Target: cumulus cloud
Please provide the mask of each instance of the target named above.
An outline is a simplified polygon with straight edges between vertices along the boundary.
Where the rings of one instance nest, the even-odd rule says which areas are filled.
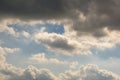
[[[24,31],[20,34],[27,38],[31,37],[30,36],[30,34],[28,32]]]
[[[74,70],[76,71],[71,70],[65,71],[67,72],[61,73],[59,75],[59,77],[58,77],[51,72],[50,70],[46,69],[38,69],[33,66],[29,66],[29,67],[25,69],[17,68],[16,67],[12,65],[7,63],[8,62],[2,61],[1,54],[2,56],[3,57],[4,57],[5,60],[5,56],[3,54],[5,54],[7,47],[4,51],[4,48],[0,48],[0,52],[1,50],[0,55],[0,76],[2,76],[1,79],[6,80],[90,80],[88,79],[95,80],[120,80],[120,77],[117,77],[119,76],[109,71],[98,68],[97,66],[92,64],[84,66],[82,66],[78,69]],[[11,52],[9,53],[14,52],[8,49],[7,52]],[[74,63],[73,64],[73,65],[78,63],[76,62]],[[43,56],[45,55],[40,55]],[[1,63],[2,62],[4,63]]]
[[[14,73],[19,72],[22,70],[20,69],[15,67],[10,64],[7,63],[5,55],[9,53],[14,53],[19,50],[21,49],[17,48],[11,48],[3,47],[5,48],[1,47],[0,48],[0,76],[3,76],[1,78],[4,80],[8,80],[5,78],[8,78],[8,76],[3,75],[5,72],[6,75],[10,73],[10,74]]]
[[[86,55],[91,54],[91,49],[94,48],[102,50],[106,50],[105,49],[116,47],[115,46],[120,43],[120,38],[119,40],[120,34],[119,36],[120,32],[118,31],[110,31],[106,28],[103,30],[109,35],[98,39],[97,39],[91,36],[83,36],[79,37],[73,34],[76,34],[74,33],[70,33],[68,32],[67,34],[67,32],[63,34],[51,33],[45,32],[44,28],[43,30],[42,28],[39,32],[35,33],[33,39],[37,42],[35,43],[42,44],[48,48],[50,50],[55,51],[53,52],[58,51],[60,53],[66,54],[68,55],[77,54],[81,54]]]
[[[90,64],[92,65],[89,65],[83,66],[78,69],[74,71],[73,70],[69,70],[63,73],[60,73],[58,76],[58,77],[53,74],[50,70],[46,69],[38,69],[33,66],[29,66],[29,67],[23,70],[21,70],[21,74],[19,71],[18,73],[19,69],[17,72],[13,72],[13,70],[12,70],[8,72],[4,71],[0,71],[1,72],[0,77],[2,74],[2,78],[5,80],[120,80],[120,77],[117,75],[109,71],[98,68],[96,65]]]
[[[21,70],[17,68],[17,70],[15,73],[14,69],[11,68],[10,70],[0,70],[1,75],[2,75],[4,80],[57,80],[56,76],[53,74],[52,73],[50,70],[46,69],[41,69],[41,70],[36,68],[32,66],[29,66],[29,67],[23,70]]]
[[[89,46],[82,45],[82,44],[73,39],[60,34],[53,33],[43,32],[45,31],[41,32],[41,31],[37,33],[34,35],[35,42],[36,41],[38,43],[44,44],[47,48],[54,51],[58,51],[64,54],[70,55],[73,54],[85,54],[83,55],[91,54],[91,52],[89,50]]]
[[[32,55],[30,59],[31,60],[36,62],[37,63],[44,63],[42,64],[48,63],[61,64],[67,64],[67,62],[65,61],[61,61],[56,58],[47,58],[45,55],[45,53],[37,53],[39,54]]]
[[[43,23],[40,21],[30,21],[26,22],[28,21],[23,21],[19,19],[13,18],[7,18],[0,20],[0,33],[3,32],[4,32],[15,37],[21,37],[22,36],[28,38],[30,37],[30,34],[26,31],[22,30],[24,31],[18,32],[15,27],[11,26],[12,25],[19,25],[23,26],[28,25],[33,26],[38,23],[42,23],[41,24]]]
[[[8,32],[6,33],[10,34],[14,36],[18,36],[18,34],[14,29],[14,28],[8,26],[9,23],[13,23],[13,20],[9,19],[9,20],[2,19],[4,20],[0,20],[0,32]]]
[[[26,69],[25,69],[21,75],[18,74],[14,76],[9,76],[11,77],[7,80],[57,80],[56,76],[52,74],[52,72],[46,69],[42,69],[40,70],[32,66],[30,66]]]
[[[0,79],[5,80],[58,80],[56,77],[50,70],[46,69],[41,69],[41,70],[36,68],[32,66],[27,67],[29,68],[24,69],[18,68],[12,65],[7,63],[6,61],[5,54],[10,53],[14,53],[12,52],[16,51],[16,49],[6,48],[4,48],[0,47]]]
[[[10,48],[4,47],[0,47],[0,61],[1,65],[3,63],[5,63],[6,59],[5,60],[5,55],[9,53],[13,53],[20,50],[19,48]]]
[[[109,71],[98,68],[96,65],[91,65],[93,64],[85,66],[80,67],[77,71],[70,71],[72,70],[66,71],[66,72],[61,74],[60,76],[62,80],[120,80],[120,77],[117,77],[119,76]]]

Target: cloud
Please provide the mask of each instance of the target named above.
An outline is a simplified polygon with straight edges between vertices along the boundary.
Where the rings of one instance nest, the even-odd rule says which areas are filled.
[[[38,23],[41,24],[39,23],[43,24],[42,23],[41,21],[27,21],[29,22],[25,21],[22,21],[18,19],[14,18],[8,18],[0,20],[0,33],[4,32],[5,33],[11,35],[16,38],[21,37],[30,38],[30,33],[26,31],[25,32],[22,27],[22,30],[22,31],[17,30],[15,26],[16,25],[20,27],[21,26],[27,26],[25,25],[33,26]],[[12,25],[12,26],[11,27],[11,25]]]
[[[2,0],[1,2],[0,0],[1,5],[0,3],[1,7],[0,9],[1,11],[1,15],[5,15],[5,17],[8,13],[12,15],[10,16],[22,17],[24,18],[26,14],[26,18],[42,18],[42,15],[45,19],[45,17],[49,18],[47,17],[51,18],[52,16],[52,18],[57,16],[57,15],[61,15],[59,14],[63,13],[64,9],[64,6],[62,6],[64,1],[65,0],[58,1],[60,0],[54,0],[50,1],[46,0],[29,0],[31,1],[27,0],[29,1],[20,0],[16,1],[16,0],[11,1],[11,2],[7,0],[4,1],[5,0]],[[56,15],[54,15],[55,13]]]
[[[1,47],[0,50],[0,63],[3,62],[1,63],[5,62],[5,57],[4,56],[5,52]]]
[[[52,72],[50,70],[46,69],[41,69],[41,70],[36,68],[32,66],[30,66],[27,68],[26,69],[18,68],[12,65],[7,63],[6,61],[5,54],[10,53],[12,53],[17,50],[15,49],[12,50],[11,48],[4,48],[0,47],[0,78],[3,80],[34,80],[32,79],[37,80],[58,80],[54,74],[52,74]]]
[[[28,24],[33,26],[38,23],[43,24],[47,23],[56,24],[63,24],[65,31],[62,35],[55,34],[51,33],[50,34],[46,32],[42,33],[38,33],[39,35],[36,34],[35,39],[38,42],[43,44],[49,49],[54,51],[58,50],[60,53],[75,54],[91,54],[90,48],[98,48],[102,49],[111,48],[120,43],[119,34],[119,18],[120,20],[119,14],[120,12],[119,7],[120,1],[116,0],[111,0],[107,1],[101,0],[102,1],[96,0],[59,0],[50,0],[52,1],[46,0],[31,0],[27,1],[21,0],[14,0],[10,1],[6,0],[1,0],[0,2],[1,6],[0,11],[0,16],[2,17],[0,21],[1,23],[0,28],[0,32],[4,32],[5,31],[9,34],[16,36],[23,36],[27,38],[31,36],[28,32],[24,31],[20,32],[20,33],[16,31],[13,27],[9,27],[8,24]],[[48,39],[43,38],[42,34],[48,37]],[[51,40],[55,35],[56,37],[53,41]],[[6,15],[10,14],[9,15],[9,16]]]
[[[111,0],[107,1],[101,0],[102,1],[97,0],[93,1],[95,0],[50,0],[52,1],[46,0],[25,0],[27,1],[21,0],[11,0],[13,1],[5,0],[1,0],[0,3],[1,6],[0,11],[0,16],[4,18],[9,17],[14,17],[26,20],[32,19],[45,20],[53,20],[57,22],[59,19],[63,24],[71,24],[69,27],[71,30],[76,32],[78,36],[81,35],[92,35],[96,37],[101,37],[107,35],[103,30],[106,26],[109,30],[120,30],[119,26],[120,26],[119,22],[120,18],[119,16],[120,12],[119,6],[120,2],[119,0]],[[65,21],[63,20],[67,20],[67,23]]]
[[[21,50],[18,48],[11,48],[3,47],[5,48],[1,47],[0,48],[0,76],[3,76],[0,78],[3,78],[3,80],[7,80],[8,79],[5,79],[9,77],[7,76],[2,75],[5,73],[6,75],[10,73],[10,74],[14,73],[19,72],[22,70],[18,68],[17,68],[12,65],[7,63],[5,55],[7,55],[9,53],[16,53],[14,52]]]
[[[22,75],[14,76],[15,77],[11,76],[8,80],[57,80],[55,75],[52,74],[49,70],[45,69],[40,70],[32,66],[29,66],[28,68],[23,71]]]
[[[79,68],[79,69],[75,71],[70,71],[72,70],[66,71],[66,72],[61,74],[60,76],[62,80],[120,80],[120,77],[119,77],[115,74],[111,72],[106,70],[100,69],[95,65],[90,64],[92,65],[83,66]]]
[[[10,20],[8,20],[2,19],[4,20],[0,20],[0,32],[8,32],[6,33],[10,34],[14,36],[17,36],[19,34],[13,29],[15,28],[9,27],[8,28],[8,24],[13,22],[14,21]],[[11,22],[11,21],[12,21],[12,22]]]
[[[119,31],[110,31],[106,28],[103,30],[109,35],[98,39],[97,39],[91,36],[83,36],[79,37],[74,34],[76,33],[72,33],[66,32],[63,34],[51,33],[45,32],[44,28],[43,27],[40,31],[35,33],[33,37],[33,39],[34,39],[36,43],[41,44],[42,44],[50,50],[55,51],[53,52],[58,51],[58,53],[62,53],[66,55],[70,55],[77,54],[87,55],[92,54],[91,49],[94,49],[92,48],[96,49],[103,50],[115,47],[116,45],[120,43],[119,35],[120,33]]]
[[[87,3],[83,6],[82,4],[82,8],[83,7],[85,8],[82,10],[86,10],[87,11],[81,11],[81,7],[80,6],[79,11],[77,8],[77,11],[75,13],[77,12],[78,14],[76,15],[77,17],[72,18],[71,24],[69,28],[70,28],[70,32],[73,31],[75,31],[76,32],[78,37],[81,35],[88,35],[92,36],[91,35],[98,38],[98,37],[102,37],[108,35],[104,30],[104,28],[106,28],[107,26],[108,30],[112,31],[110,30],[115,30],[119,31],[120,30],[119,26],[120,26],[119,22],[120,16],[119,18],[120,8],[119,10],[120,5],[119,7],[120,2],[117,0],[111,0],[107,1],[101,0],[102,1],[97,0],[93,1],[94,0],[88,0],[90,1],[85,0],[85,3]],[[83,0],[79,0],[81,1]],[[78,0],[77,2],[79,2]]]
[[[46,69],[38,69],[32,66],[27,67],[29,68],[24,69],[18,68],[12,65],[7,63],[6,61],[5,54],[10,53],[12,53],[17,50],[13,48],[13,51],[12,48],[8,48],[4,47],[3,49],[1,46],[0,51],[0,76],[2,76],[3,80],[34,80],[32,79],[37,80],[64,80],[62,79],[67,80],[75,80],[73,79],[80,80],[78,79],[85,80],[90,80],[88,79],[95,80],[120,80],[120,77],[117,77],[119,76],[109,71],[98,68],[96,65],[91,65],[93,64],[89,65],[83,66],[78,69],[75,69],[75,71],[71,70],[65,71],[67,72],[61,73],[60,72],[59,77],[55,76],[50,70]],[[44,54],[38,54],[38,55],[34,55],[33,57],[38,59],[38,56],[44,61],[52,61],[52,59],[46,59]],[[71,64],[75,65],[78,64],[76,63],[78,62],[75,62]]]
[[[34,40],[38,43],[43,44],[49,49],[53,51],[59,51],[61,53],[69,55],[76,54],[80,54],[87,55],[92,53],[89,51],[89,46],[87,46],[83,45],[75,40],[73,40],[73,39],[60,34],[53,33],[43,32],[45,31],[41,32],[41,31],[37,33],[34,35]]]
[[[61,61],[56,58],[47,58],[45,55],[45,53],[37,53],[39,54],[32,55],[30,59],[31,61],[35,61],[35,63],[40,64],[38,63],[43,63],[44,64],[48,63],[61,64],[67,64],[67,62],[65,61]]]
[[[30,36],[30,34],[28,32],[24,31],[20,34],[23,36],[27,38],[31,37]]]
[[[120,80],[120,77],[114,73],[113,73],[109,71],[98,68],[98,66],[92,64],[88,64],[90,65],[82,66],[78,69],[76,70],[69,70],[65,72],[58,74],[58,77],[51,72],[50,70],[46,69],[38,69],[33,66],[30,66],[23,70],[17,69],[16,73],[15,70],[11,68],[12,69],[6,70],[8,69],[4,70],[0,70],[0,74],[1,72],[0,77],[2,74],[2,78],[5,80]],[[9,66],[8,68],[10,68]]]
[[[70,67],[71,69],[75,69],[78,65],[78,62],[76,61],[72,62],[71,61]]]
[[[6,77],[2,74],[0,74],[0,77],[2,80],[6,80]]]
[[[46,69],[41,69],[41,70],[36,68],[32,66],[29,66],[29,67],[23,70],[22,69],[20,73],[18,68],[17,71],[18,69],[17,73],[12,71],[15,71],[11,69],[10,71],[6,70],[0,70],[0,74],[1,72],[3,76],[3,78],[6,78],[3,80],[57,80],[56,76],[53,74],[52,73],[50,70]]]
[[[13,53],[20,50],[19,48],[11,48],[10,48],[5,47],[0,49],[4,49],[2,50],[6,53]]]
[[[20,50],[19,48],[10,48],[4,47],[0,47],[0,62],[1,64],[6,62],[5,55],[9,53],[13,53]]]
[[[23,23],[25,20],[25,23],[31,21],[30,24],[32,24],[36,23],[35,20],[42,21],[43,21],[43,23],[49,22],[47,23],[59,23],[64,25],[65,33],[62,34],[43,32],[36,33],[34,36],[35,41],[40,44],[42,44],[47,48],[57,53],[61,53],[69,55],[76,54],[82,54],[86,55],[91,54],[91,49],[93,48],[102,49],[111,48],[120,43],[120,22],[119,24],[120,18],[120,8],[119,10],[120,5],[120,1],[118,0],[10,0],[0,0],[0,32],[7,32],[7,33],[15,36],[19,36],[21,35],[27,38],[30,34],[24,31],[21,33],[17,32],[13,27],[8,26],[8,24],[12,24],[20,22],[23,20]],[[109,71],[98,68],[97,66],[91,65],[84,66],[74,71],[71,70],[60,74],[60,77],[56,77],[51,71],[44,69],[46,70],[41,70],[31,66],[25,69],[19,69],[12,65],[7,63],[6,60],[5,55],[9,53],[15,53],[13,52],[17,50],[16,49],[8,48],[3,47],[5,48],[0,47],[0,78],[4,80],[57,80],[90,80],[88,79],[95,80],[120,80],[120,78],[115,74]],[[33,55],[34,60],[38,60],[39,56],[43,61],[48,62],[48,60],[51,62],[60,62],[59,60],[50,58],[49,59],[43,54],[41,55]],[[72,63],[70,67],[75,68],[77,64],[78,63]]]

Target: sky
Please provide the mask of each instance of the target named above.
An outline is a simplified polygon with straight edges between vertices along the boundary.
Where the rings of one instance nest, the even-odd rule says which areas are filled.
[[[120,18],[120,0],[0,0],[0,79],[3,80],[120,80],[120,22],[119,24]]]

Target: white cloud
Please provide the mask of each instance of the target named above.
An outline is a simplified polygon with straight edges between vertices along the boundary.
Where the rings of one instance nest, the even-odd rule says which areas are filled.
[[[5,61],[5,57],[3,56],[9,53],[13,53],[20,50],[19,48],[11,48],[3,47],[5,48],[1,47],[0,48],[0,62],[4,63]]]
[[[92,65],[83,66],[79,68],[79,69],[75,71],[70,71],[72,70],[66,71],[66,72],[61,74],[60,76],[62,80],[120,80],[120,77],[117,77],[119,76],[109,71],[98,68],[96,65],[94,65],[90,64]]]
[[[106,36],[99,38],[98,39],[92,36],[80,36],[76,35],[76,33],[75,32],[71,32],[67,31],[63,34],[52,33],[44,32],[46,31],[41,31],[37,33],[34,35],[34,39],[37,43],[45,45],[47,48],[55,52],[58,51],[58,53],[61,53],[69,55],[77,54],[81,54],[86,55],[91,54],[91,48],[100,49],[100,50],[104,50],[108,48],[112,48],[116,46],[118,44],[120,44],[120,38],[119,40],[120,35],[119,37],[120,32],[114,31],[110,31],[106,28],[103,30],[109,35],[107,36]]]
[[[12,72],[15,70],[10,69],[12,70],[0,70],[0,71],[4,77],[5,79],[3,80],[58,80],[56,76],[50,71],[47,69],[41,69],[41,70],[36,68],[32,66],[29,66],[29,67],[23,70],[16,69],[18,70],[16,72]]]
[[[8,24],[12,24],[17,22],[19,20],[13,19],[4,19],[0,21],[0,32],[5,32],[5,31],[9,34],[10,34],[14,36],[18,36],[20,34],[18,33],[14,30],[14,28],[8,26]]]
[[[89,45],[89,49],[93,48],[103,50],[112,48],[119,44],[120,44],[120,34],[119,36],[120,32],[118,31],[112,31],[110,30],[106,27],[102,30],[108,35],[103,37],[97,38],[96,38],[91,35],[76,35],[78,34],[74,31],[72,31],[69,29],[69,25],[65,25],[65,31],[64,35],[68,37],[73,39],[82,44],[82,46],[84,46],[88,47]]]
[[[78,63],[79,62],[75,61],[71,63],[70,66],[71,69],[76,69],[77,65],[78,67]]]
[[[19,50],[21,49],[17,48],[11,48],[3,47],[5,48],[1,47],[0,48],[0,73],[2,69],[3,72],[3,70],[7,71],[8,70],[9,71],[11,69],[15,69],[13,70],[17,69],[13,66],[7,63],[6,60],[5,55],[9,53],[14,53]]]
[[[20,34],[23,36],[27,38],[31,37],[30,36],[30,34],[28,32],[24,31]]]
[[[96,38],[91,35],[78,35],[76,31],[74,30],[70,30],[74,28],[70,28],[70,26],[73,24],[71,23],[72,24],[66,23],[69,21],[64,21],[65,23],[64,22],[65,33],[63,34],[49,33],[44,31],[44,29],[38,33],[36,33],[34,37],[36,41],[36,42],[44,44],[47,48],[53,51],[58,51],[58,53],[61,53],[69,55],[77,54],[81,54],[86,55],[91,54],[91,53],[90,49],[93,48],[101,49],[103,50],[107,48],[111,48],[117,45],[118,44],[120,44],[120,38],[119,40],[120,34],[119,36],[120,32],[115,30],[116,31],[112,31],[107,28],[107,26],[102,29],[103,32],[107,34],[108,35],[103,37],[97,38]],[[40,21],[22,21],[18,19],[5,19],[0,21],[1,23],[0,32],[7,31],[7,33],[11,34],[15,36],[23,36],[27,38],[28,38],[32,35],[25,31],[20,32],[16,32],[13,27],[9,27],[6,25],[11,24],[22,24],[20,25],[25,24],[32,25],[32,26],[38,23],[45,24],[44,22]],[[47,23],[56,24],[63,23],[61,22],[52,20],[50,21],[46,21]],[[82,18],[84,21],[85,17],[83,14],[82,14],[81,13],[80,18]]]
[[[11,68],[9,67],[5,69],[1,70],[0,68],[0,74],[1,72],[0,77],[1,75],[4,80],[120,80],[120,77],[119,76],[115,74],[110,71],[109,71],[102,69],[98,68],[98,66],[92,64],[88,64],[90,65],[82,66],[78,69],[74,70],[67,70],[66,72],[58,74],[58,77],[51,72],[50,70],[46,69],[38,69],[33,66],[29,66],[29,67],[23,70],[17,68],[15,69],[16,68]]]
[[[16,24],[22,26],[28,25],[33,26],[39,23],[40,24],[45,24],[43,22],[39,20],[37,21],[38,20],[34,21],[36,20],[32,21],[34,20],[30,21],[21,21],[20,19],[14,18],[4,18],[6,19],[1,19],[0,22],[0,32],[4,32],[13,36],[16,37],[25,36],[23,37],[29,38],[30,36],[31,35],[27,32],[23,30],[22,32],[17,32],[14,27],[9,26],[9,25],[13,25]]]
[[[37,32],[34,36],[35,41],[38,43],[44,44],[47,48],[53,51],[59,51],[57,52],[62,53],[68,55],[76,54],[80,54],[87,55],[92,53],[89,51],[89,46],[83,45],[79,42],[73,39],[66,36],[54,33],[40,32],[38,34]]]
[[[31,60],[36,62],[34,63],[38,63],[36,64],[40,63],[47,64],[45,63],[50,63],[53,64],[51,63],[56,64],[67,64],[67,62],[65,61],[61,61],[56,58],[47,58],[45,55],[45,53],[37,53],[39,54],[32,55],[30,59]]]
[[[3,49],[1,47],[0,50],[0,65],[1,63],[0,68],[1,66],[6,60],[4,56],[5,53]]]
[[[12,65],[7,63],[6,61],[5,54],[8,54],[5,52],[11,52],[9,53],[14,52],[9,48],[4,48],[0,47],[0,79],[5,80],[58,80],[56,76],[49,70],[47,69],[41,69],[41,70],[36,68],[32,66],[27,67],[29,68],[24,69],[18,68]]]
[[[0,63],[1,61],[0,70],[0,76],[2,76],[3,80],[34,80],[32,79],[37,80],[90,80],[88,79],[93,80],[120,80],[120,77],[117,77],[119,76],[109,71],[98,68],[96,65],[92,65],[91,63],[91,65],[83,66],[78,69],[75,69],[75,71],[71,70],[69,70],[63,73],[59,74],[59,77],[55,76],[50,70],[46,69],[38,69],[32,66],[29,67],[25,69],[16,68],[16,67],[10,64],[8,64],[5,60],[5,56],[3,55],[7,53],[5,52],[9,52],[12,53],[17,50],[15,49],[12,50],[8,48],[2,48],[1,46],[0,51],[1,51],[0,54]],[[58,60],[56,61],[56,60],[51,58],[49,59],[46,58],[44,54],[40,54],[36,55],[33,55],[33,59],[40,59],[42,63],[43,62],[49,62],[47,61],[53,62],[55,61],[58,62]],[[79,63],[75,62],[72,64],[75,65]]]
[[[8,47],[1,48],[0,46],[0,48],[4,50],[5,53],[13,53],[20,50],[19,48],[6,48]]]

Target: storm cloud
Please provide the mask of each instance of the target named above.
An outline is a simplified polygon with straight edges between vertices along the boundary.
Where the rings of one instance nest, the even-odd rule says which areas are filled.
[[[51,1],[47,0],[11,0],[13,1],[5,0],[1,0],[0,3],[1,7],[0,5],[0,12],[3,17],[3,15],[8,16],[13,16],[21,18],[21,17],[26,18],[37,18],[38,16],[39,20],[41,17],[42,19],[47,18],[57,18],[55,17],[62,15],[60,14],[65,13],[64,4],[64,0],[49,0]]]
[[[70,29],[73,31],[77,31],[75,32],[79,35],[83,34],[86,35],[92,35],[98,37],[100,37],[108,34],[102,30],[107,27],[110,30],[120,30],[120,26],[119,22],[120,18],[120,5],[119,7],[120,1],[118,0],[81,0],[10,0],[1,0],[0,3],[0,15],[2,18],[7,17],[11,17],[30,20],[30,19],[39,20],[56,20],[54,21],[60,20],[64,25],[64,19],[68,19],[66,20],[71,23]]]

